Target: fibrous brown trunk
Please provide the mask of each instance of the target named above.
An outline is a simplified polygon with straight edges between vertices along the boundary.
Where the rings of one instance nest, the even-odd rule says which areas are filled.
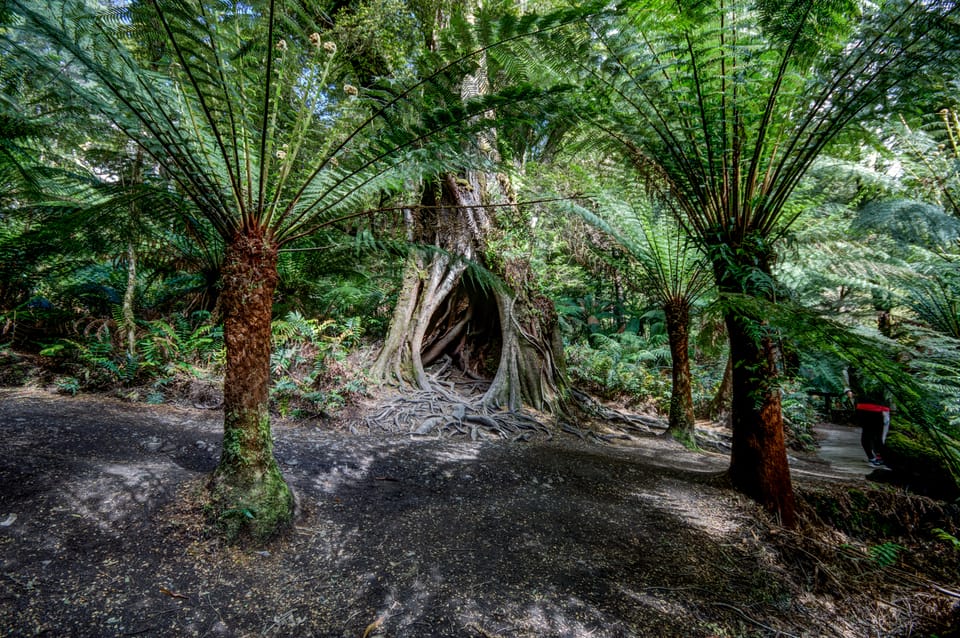
[[[222,455],[210,481],[212,502],[217,520],[232,538],[247,532],[260,540],[271,536],[291,520],[293,508],[292,495],[281,474],[274,457],[268,407],[270,380],[271,323],[273,296],[278,280],[277,267],[277,249],[258,228],[237,233],[227,247],[223,272],[223,288],[220,299],[224,318],[224,336],[227,352],[224,385],[224,433]]]
[[[728,474],[735,488],[758,502],[778,516],[784,526],[796,525],[796,510],[786,450],[780,391],[778,386],[777,351],[775,342],[761,318],[733,305],[725,311],[725,321],[730,342],[730,355],[732,363],[732,405],[731,409],[732,449]],[[715,275],[721,294],[731,298],[756,293],[742,274],[757,269],[768,278],[770,273],[769,263],[764,255],[744,254],[745,264],[731,264],[723,257],[714,262]]]
[[[732,313],[727,315],[727,324],[731,345],[731,356],[734,361],[732,381],[732,447],[729,474],[735,488],[753,498],[778,515],[785,526],[793,526],[796,522],[794,497],[787,458],[780,395],[777,385],[776,349],[771,337],[756,338],[759,321]]]
[[[689,326],[690,318],[688,302],[682,299],[670,301],[664,305],[665,317],[672,362],[672,383],[668,433],[681,442],[691,445],[695,443],[694,417],[689,358]]]

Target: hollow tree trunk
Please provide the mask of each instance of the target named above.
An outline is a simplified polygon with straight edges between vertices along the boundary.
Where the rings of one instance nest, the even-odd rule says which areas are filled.
[[[224,426],[223,449],[219,463],[210,481],[211,498],[217,522],[233,537],[248,532],[258,539],[266,539],[292,519],[293,499],[274,458],[268,407],[270,372],[271,319],[273,296],[278,280],[277,267],[277,248],[263,236],[262,231],[255,229],[238,233],[227,246],[224,268],[221,301],[224,318],[224,337],[227,351],[224,384]]]
[[[475,253],[476,233],[471,230],[487,223],[484,218],[478,219],[474,216],[482,211],[472,189],[460,183],[456,176],[449,175],[435,183],[428,183],[421,198],[423,206],[414,211],[408,222],[411,227],[409,237],[413,242],[438,246],[442,251],[431,253],[414,252],[405,267],[400,294],[384,344],[371,369],[371,377],[380,382],[403,384],[409,383],[423,390],[433,389],[425,370],[425,366],[439,355],[436,344],[444,335],[438,335],[436,313],[452,311],[449,305],[451,296],[461,283],[461,277],[466,268],[465,259],[470,259]],[[424,360],[425,350],[430,350],[426,364]]]
[[[483,406],[517,409],[523,404],[554,413],[559,412],[564,374],[556,313],[549,301],[532,293],[529,265],[520,260],[510,263],[488,249],[492,234],[502,241],[507,234],[489,210],[490,203],[510,204],[516,201],[508,177],[487,172],[468,170],[458,174],[446,173],[425,189],[422,207],[416,211],[411,238],[418,243],[435,245],[444,251],[431,257],[415,256],[407,265],[401,295],[385,343],[371,371],[375,380],[409,382],[425,390],[432,387],[424,367],[442,355],[449,355],[468,375],[493,379],[482,400]],[[485,55],[479,55],[477,68],[464,77],[459,88],[464,101],[484,95],[489,89]],[[512,292],[464,281],[467,260],[475,260],[506,281]],[[487,160],[498,161],[495,130],[479,132],[472,143]],[[523,279],[511,280],[511,268],[525,271]],[[472,21],[472,2],[463,7],[467,21]],[[496,374],[490,375],[487,365],[497,360]],[[440,11],[437,25],[447,20]]]
[[[529,264],[522,260],[503,261],[491,268],[510,287],[476,286],[463,279],[467,258],[485,264],[485,248],[493,223],[479,197],[486,190],[483,177],[468,173],[466,178],[448,174],[424,194],[423,207],[416,212],[413,235],[418,243],[431,243],[443,249],[443,253],[413,255],[405,268],[402,291],[384,345],[371,369],[371,376],[381,382],[410,384],[421,389],[434,389],[424,367],[442,356],[450,356],[467,375],[493,380],[481,403],[489,407],[515,410],[524,404],[555,415],[562,412],[565,373],[557,317],[552,302],[531,292],[535,288]]]
[[[694,417],[689,356],[689,304],[683,300],[672,300],[664,305],[665,316],[672,363],[672,385],[669,418],[668,433],[678,440],[686,444],[695,444]]]
[[[778,387],[777,352],[775,341],[766,332],[763,320],[733,305],[725,311],[725,321],[730,342],[730,355],[732,363],[732,401],[731,408],[732,450],[728,474],[734,487],[776,514],[785,526],[796,525],[795,503],[786,451],[780,392]],[[738,296],[755,294],[744,274],[758,268],[765,276],[770,274],[769,261],[762,255],[753,255],[740,251],[744,263],[731,265],[724,256],[714,262],[715,275],[721,295]]]
[[[501,353],[497,372],[482,401],[489,407],[517,410],[524,405],[558,416],[564,412],[566,400],[565,370],[562,343],[557,315],[552,302],[543,296],[532,293],[532,274],[528,263],[523,261],[507,262],[508,282],[514,289],[495,291],[501,330]]]

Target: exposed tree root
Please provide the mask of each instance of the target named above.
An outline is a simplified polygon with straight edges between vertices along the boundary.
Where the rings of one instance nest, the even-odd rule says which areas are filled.
[[[664,421],[648,416],[624,413],[607,408],[581,391],[573,390],[572,399],[587,421],[602,423],[602,432],[578,426],[568,420],[530,410],[492,410],[484,399],[491,382],[468,377],[450,366],[449,358],[445,357],[428,372],[430,390],[406,389],[381,400],[376,411],[350,424],[351,431],[355,433],[362,429],[393,434],[407,434],[414,437],[468,437],[474,441],[487,439],[515,441],[549,440],[558,434],[568,434],[584,441],[604,443],[619,439],[629,439],[633,435],[650,435],[666,429],[667,425]]]
[[[649,435],[664,431],[667,427],[667,423],[661,419],[642,414],[626,413],[606,407],[584,392],[572,388],[571,393],[576,406],[586,415],[592,418],[601,420],[607,425],[629,434]]]
[[[546,441],[553,438],[555,429],[535,416],[523,411],[509,411],[490,412],[484,408],[480,395],[463,395],[451,388],[443,388],[442,391],[418,391],[395,395],[386,400],[379,412],[364,418],[361,423],[371,430],[378,430],[395,434],[408,434],[415,437],[465,436],[472,440],[495,439],[518,441],[528,441],[536,437]],[[436,389],[442,387],[434,380]]]

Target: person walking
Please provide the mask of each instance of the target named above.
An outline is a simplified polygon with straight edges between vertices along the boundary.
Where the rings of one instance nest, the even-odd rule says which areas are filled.
[[[861,445],[867,457],[868,464],[875,468],[886,468],[883,455],[885,448],[885,442],[890,426],[890,403],[882,385],[878,383],[867,383],[856,369],[848,368],[844,373],[846,385],[844,392],[855,408],[854,421],[861,429]]]

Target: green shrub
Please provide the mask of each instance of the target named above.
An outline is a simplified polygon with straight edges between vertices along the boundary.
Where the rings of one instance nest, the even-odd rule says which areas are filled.
[[[350,350],[360,344],[363,334],[363,325],[359,318],[349,318],[343,321],[308,319],[295,310],[282,319],[275,320],[272,325],[273,347],[271,358],[271,369],[273,377],[271,396],[273,407],[281,416],[305,416],[326,415],[339,409],[367,390],[359,372],[349,370],[346,361]]]
[[[886,441],[888,464],[894,468],[899,478],[912,491],[937,498],[952,499],[960,497],[960,489],[941,451],[936,448],[928,435],[918,428],[895,418]]]
[[[631,404],[645,403],[654,406],[659,413],[668,410],[671,384],[669,363],[670,358],[665,336],[659,335],[649,339],[630,333],[609,335],[598,334],[567,347],[567,368],[573,383],[606,400],[628,397]]]
[[[813,451],[816,447],[816,440],[813,434],[813,426],[819,421],[817,408],[814,399],[803,390],[803,379],[785,379],[781,381],[782,399],[782,412],[785,425],[788,444],[795,449],[807,451]]]

